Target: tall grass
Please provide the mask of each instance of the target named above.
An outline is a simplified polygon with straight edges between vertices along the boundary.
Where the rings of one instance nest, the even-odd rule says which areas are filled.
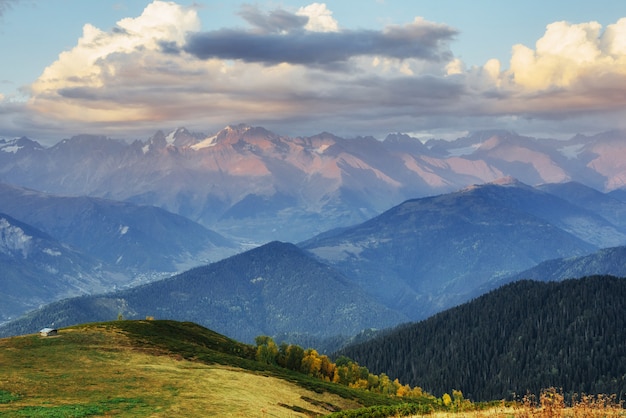
[[[526,395],[518,405],[515,416],[522,418],[528,417],[539,418],[565,417],[578,418],[587,418],[604,417],[608,418],[617,417],[626,417],[626,412],[623,408],[623,402],[617,400],[616,395],[606,395],[602,394],[594,395],[581,394],[583,395],[574,394],[568,405],[561,390],[553,387],[541,391],[538,401],[534,395]]]
[[[432,418],[528,418],[626,418],[626,410],[624,410],[622,401],[618,401],[616,395],[606,395],[602,394],[594,395],[575,395],[567,402],[561,390],[553,387],[541,391],[539,396],[530,393],[515,402],[503,402],[498,405],[491,403],[488,409],[458,412],[437,412],[433,414]]]

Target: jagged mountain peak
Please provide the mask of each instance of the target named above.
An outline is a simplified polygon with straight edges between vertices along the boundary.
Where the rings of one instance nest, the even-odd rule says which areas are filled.
[[[67,195],[85,194],[158,206],[202,222],[206,226],[212,227],[234,208],[238,211],[242,201],[248,204],[247,196],[258,197],[271,202],[271,211],[261,211],[253,204],[245,209],[250,221],[267,216],[263,224],[290,224],[304,214],[329,220],[328,228],[361,221],[392,206],[413,198],[457,191],[469,185],[487,183],[509,175],[529,185],[564,182],[575,180],[602,191],[614,189],[626,183],[626,150],[619,140],[606,142],[600,137],[585,144],[532,138],[506,131],[482,131],[451,141],[430,139],[426,144],[409,134],[395,133],[382,140],[366,136],[342,138],[325,131],[312,136],[289,136],[246,124],[233,124],[205,136],[183,127],[158,132],[148,141],[121,145],[112,141],[66,140],[63,146],[34,153],[0,153],[0,178],[11,183]],[[310,227],[316,222],[307,222],[307,232],[293,236],[284,228],[282,233],[261,239],[301,240],[321,230]],[[493,149],[479,149],[480,144],[493,142]],[[258,228],[242,225],[246,235]],[[233,233],[234,224],[223,229]]]
[[[73,136],[69,138],[63,139],[59,144],[70,144],[72,145],[89,143],[100,142],[114,141],[114,140],[103,135],[87,134],[79,134]]]
[[[206,136],[189,147],[197,151],[198,150],[214,147],[220,145],[232,145],[250,138],[253,137],[265,137],[274,136],[276,135],[268,131],[263,128],[255,127],[242,123],[237,125],[229,125],[222,129],[212,136]]]
[[[16,153],[25,151],[36,150],[43,150],[44,148],[39,143],[28,138],[24,136],[23,137],[17,138],[10,140],[0,139],[0,152],[12,153]]]
[[[165,147],[167,144],[167,139],[165,134],[162,130],[158,130],[147,142],[146,146],[150,148],[151,149],[159,149]]]
[[[489,140],[493,138],[507,139],[518,136],[517,134],[511,131],[502,129],[493,129],[487,130],[476,131],[469,134],[468,138],[478,142],[484,142]]]
[[[216,136],[217,141],[234,140],[232,139],[238,140],[249,133],[250,131],[261,130],[268,133],[264,128],[253,127],[245,123],[241,123],[237,125],[228,125],[216,133],[215,138]]]
[[[396,133],[388,134],[382,142],[389,143],[409,143],[413,144],[414,143],[418,143],[423,146],[423,144],[420,140],[405,133]]]
[[[240,124],[232,125],[228,125],[219,132],[236,133],[243,133],[253,128],[249,125],[245,123],[238,123]]]
[[[96,152],[100,157],[111,154],[120,153],[124,151],[128,145],[124,141],[117,139],[113,139],[103,135],[81,134],[64,139],[50,148],[51,153],[57,153],[61,155],[95,155]]]
[[[192,146],[203,140],[207,136],[201,133],[194,133],[190,131],[184,127],[180,127],[175,130],[171,132],[165,137],[166,143],[170,146],[180,147],[179,148]]]
[[[329,140],[336,141],[342,139],[337,136],[329,132],[325,131],[319,133],[312,136],[308,137],[309,140],[320,140],[325,141]]]

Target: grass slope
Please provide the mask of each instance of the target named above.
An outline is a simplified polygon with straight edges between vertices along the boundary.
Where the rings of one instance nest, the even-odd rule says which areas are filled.
[[[0,339],[0,415],[10,417],[51,417],[122,416],[138,417],[257,416],[291,417],[323,415],[336,411],[395,402],[390,398],[325,382],[280,368],[264,365],[253,360],[254,348],[228,338],[195,324],[170,321],[117,321],[89,324],[61,329],[57,337],[30,335]]]

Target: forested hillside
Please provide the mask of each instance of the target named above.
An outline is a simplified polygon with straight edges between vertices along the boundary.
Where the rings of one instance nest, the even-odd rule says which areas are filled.
[[[346,348],[339,353],[353,359],[376,373],[384,373],[412,385],[418,385],[430,393],[440,395],[451,387],[461,390],[465,397],[474,400],[486,400],[510,398],[552,386],[562,388],[565,393],[596,393],[615,394],[621,399],[626,393],[626,280],[610,276],[594,276],[581,279],[546,283],[530,281],[515,282],[493,291],[461,306],[443,312],[422,322],[401,326],[373,340]]]

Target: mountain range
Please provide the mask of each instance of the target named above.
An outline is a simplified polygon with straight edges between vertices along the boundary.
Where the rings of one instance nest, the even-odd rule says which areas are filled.
[[[509,178],[493,183],[468,187],[457,192],[407,201],[361,224],[328,232],[301,243],[301,247],[354,280],[379,301],[400,310],[412,319],[423,319],[437,312],[466,301],[511,280],[511,276],[547,260],[584,255],[608,246],[622,245],[626,243],[626,231],[590,209],[577,206],[554,195]],[[615,208],[619,216],[626,216],[626,203],[617,201]],[[587,186],[576,185],[579,190]],[[605,199],[601,193],[597,199]]]
[[[236,247],[232,241],[182,216],[171,213],[157,207],[90,197],[59,196],[0,183],[0,211],[42,230],[59,240],[100,260],[104,263],[139,272],[161,271],[172,272],[179,271],[186,266],[198,265],[203,260],[208,261],[223,258],[222,249]],[[211,255],[211,250],[218,254]]]
[[[0,323],[46,303],[76,295],[105,292],[140,284],[219,259],[241,250],[233,242],[182,216],[170,213],[160,208],[98,198],[57,196],[0,183],[0,251],[2,271],[0,286],[3,302],[0,308]]]
[[[327,132],[309,137],[289,137],[276,134],[260,127],[238,125],[228,127],[214,134],[192,133],[182,127],[167,134],[160,131],[150,138],[129,143],[100,136],[78,135],[47,148],[28,138],[0,140],[0,181],[45,192],[69,196],[89,196],[156,206],[189,218],[230,238],[258,243],[276,240],[298,242],[333,228],[362,222],[406,200],[456,191],[472,184],[480,184],[511,176],[527,184],[577,182],[601,191],[619,193],[626,183],[626,132],[612,131],[588,137],[579,135],[568,140],[536,139],[504,131],[483,131],[452,141],[432,139],[424,142],[404,134],[391,134],[381,141],[371,137],[341,138]]]
[[[45,322],[56,325],[110,319],[120,313],[129,317],[158,316],[192,320],[247,341],[260,333],[298,341],[335,342],[361,331],[426,318],[519,278],[554,280],[589,274],[621,274],[620,249],[626,244],[625,155],[624,132],[614,131],[588,137],[578,135],[568,140],[534,139],[502,131],[479,132],[453,141],[421,141],[404,134],[391,134],[381,141],[371,137],[341,138],[326,132],[310,137],[285,137],[255,126],[238,125],[207,135],[180,129],[129,143],[100,136],[78,135],[47,148],[28,138],[0,140],[0,203],[2,235],[3,306],[0,322],[12,319],[28,310],[70,296],[84,295],[31,313],[30,331]],[[332,325],[319,329],[307,319],[321,315]],[[267,260],[260,271],[260,253]],[[324,317],[324,308],[338,320]]]
[[[118,313],[130,318],[153,317],[192,320],[235,338],[248,341],[259,335],[269,335],[277,339],[335,349],[358,332],[372,328],[380,329],[409,321],[418,321],[479,296],[510,281],[532,277],[554,280],[579,276],[562,276],[566,273],[597,274],[624,272],[623,247],[616,247],[615,251],[601,250],[603,243],[626,243],[624,229],[589,209],[597,207],[587,200],[588,208],[578,206],[551,193],[508,178],[493,183],[468,187],[457,192],[407,201],[361,224],[329,231],[297,245],[273,242],[163,280],[105,295],[87,296],[54,303],[0,329],[0,335],[33,332],[45,325],[60,326],[115,318]],[[600,202],[607,200],[613,202],[613,210],[626,216],[626,204],[600,193],[592,194]],[[581,185],[564,184],[554,189],[573,188],[582,191],[589,189]],[[575,270],[575,263],[590,266],[585,270]],[[555,274],[554,265],[562,265]],[[620,267],[606,271],[610,265]]]

